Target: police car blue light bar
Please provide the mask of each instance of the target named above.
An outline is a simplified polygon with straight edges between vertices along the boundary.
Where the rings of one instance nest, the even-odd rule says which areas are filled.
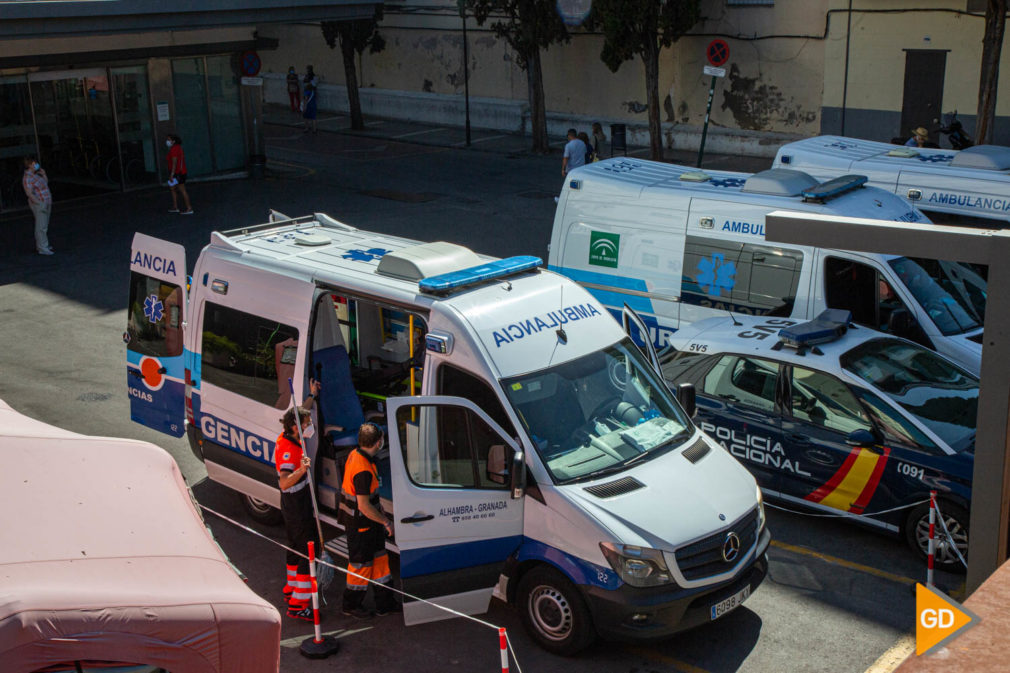
[[[827,309],[817,316],[814,320],[784,328],[779,331],[780,340],[787,345],[795,347],[809,346],[834,341],[845,334],[852,319],[851,312],[840,309]]]
[[[863,186],[868,180],[867,176],[859,175],[845,175],[822,183],[812,188],[802,191],[801,194],[805,199],[812,200],[825,200],[834,197]]]
[[[420,290],[427,293],[443,293],[495,279],[504,277],[537,268],[543,264],[542,259],[534,256],[515,256],[456,271],[425,278],[419,281],[418,285]]]

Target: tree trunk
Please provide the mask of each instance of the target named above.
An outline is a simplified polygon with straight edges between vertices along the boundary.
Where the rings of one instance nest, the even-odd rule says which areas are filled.
[[[539,49],[534,47],[531,53],[527,54],[527,73],[530,109],[532,142],[532,151],[536,153],[547,153],[549,149],[541,63]]]
[[[976,117],[975,142],[979,144],[992,143],[994,127],[999,69],[1002,45],[1004,37],[1008,0],[988,0],[985,21],[985,31],[983,41],[983,50],[980,71],[978,102]]]
[[[350,39],[340,39],[340,45],[343,61],[351,122],[351,130],[364,130],[364,125],[360,102],[357,75],[355,67],[355,51]]]
[[[663,142],[658,91],[659,49],[656,39],[652,38],[642,56],[645,69],[645,78],[646,82],[648,118],[650,139],[650,159],[658,161],[663,160]]]

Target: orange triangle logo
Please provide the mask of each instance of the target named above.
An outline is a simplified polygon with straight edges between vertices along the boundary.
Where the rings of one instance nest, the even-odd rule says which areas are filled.
[[[962,632],[965,628],[973,625],[979,621],[979,617],[938,590],[916,583],[916,654],[920,655],[928,653],[944,645]]]

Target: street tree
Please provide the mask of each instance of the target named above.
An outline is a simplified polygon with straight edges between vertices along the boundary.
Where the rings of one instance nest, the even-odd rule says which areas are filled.
[[[377,5],[373,18],[344,21],[325,21],[320,24],[326,44],[333,50],[339,44],[343,62],[351,121],[351,128],[355,130],[364,130],[364,124],[361,108],[355,58],[360,59],[366,48],[371,53],[378,53],[384,49],[385,41],[378,31],[378,22],[383,18],[382,5]]]
[[[497,37],[504,39],[516,54],[516,64],[527,73],[533,151],[543,153],[548,151],[546,112],[540,51],[548,49],[553,43],[568,43],[570,37],[564,22],[555,9],[555,0],[460,0],[463,9],[471,11],[478,24],[482,26],[491,18],[490,28]]]
[[[701,19],[699,0],[594,0],[590,17],[590,24],[601,31],[604,37],[601,59],[613,73],[625,62],[639,56],[644,64],[650,139],[651,159],[658,160],[663,159],[663,144],[658,87],[659,73],[659,57],[662,49],[671,46]]]
[[[981,61],[975,136],[975,141],[980,144],[991,143],[993,138],[1000,61],[1005,29],[1008,0],[987,0],[986,7],[983,49]]]

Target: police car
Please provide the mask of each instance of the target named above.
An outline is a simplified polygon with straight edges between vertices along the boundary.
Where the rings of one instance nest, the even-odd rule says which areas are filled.
[[[979,380],[945,358],[914,343],[850,324],[849,312],[827,310],[810,323],[776,317],[729,316],[706,319],[684,328],[671,337],[672,350],[661,357],[664,378],[671,384],[693,383],[697,391],[697,421],[700,427],[751,470],[766,495],[805,508],[833,512],[903,535],[913,549],[925,554],[928,538],[928,506],[921,503],[932,489],[939,491],[940,507],[952,539],[940,539],[936,551],[936,564],[952,571],[961,566],[951,543],[966,555]]]

